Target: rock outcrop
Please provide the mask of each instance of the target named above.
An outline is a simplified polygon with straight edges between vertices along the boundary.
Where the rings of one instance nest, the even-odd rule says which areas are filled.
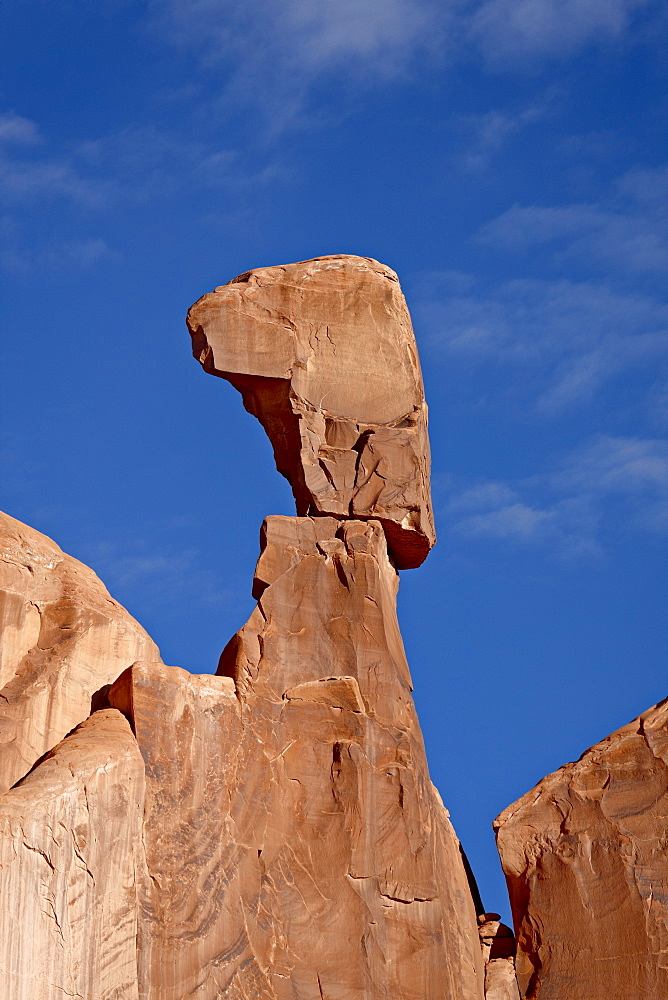
[[[291,482],[299,515],[330,515],[338,518],[377,519],[383,524],[391,554],[399,569],[420,566],[435,541],[430,493],[427,415],[418,356],[410,318],[395,272],[370,258],[340,255],[249,271],[201,298],[187,313],[194,354],[206,371],[226,379],[241,392],[245,407],[260,420],[271,441],[279,471]]]
[[[583,753],[582,757],[543,779],[535,788],[501,814],[495,822],[499,850],[509,889],[517,937],[517,975],[523,998],[539,1000],[666,1000],[668,987],[668,699]]]
[[[24,776],[41,756],[52,749],[64,736],[91,714],[91,701],[97,692],[115,680],[123,670],[137,659],[159,659],[159,649],[140,625],[109,594],[93,570],[65,553],[49,538],[0,511],[0,622],[3,638],[0,650],[0,793]]]
[[[422,382],[408,313],[395,274],[371,259],[338,256],[249,272],[201,299],[188,313],[194,350],[205,370],[231,381],[272,440],[278,467],[292,483],[299,516],[265,518],[252,590],[258,606],[222,652],[215,677],[162,664],[155,644],[90,571],[36,531],[0,514],[0,983],[7,1000],[523,1000],[667,1000],[668,981],[668,700],[655,707],[543,781],[496,820],[498,844],[510,891],[517,939],[482,903],[446,811],[430,779],[396,612],[398,569],[420,565],[434,541],[429,491],[429,453]]]

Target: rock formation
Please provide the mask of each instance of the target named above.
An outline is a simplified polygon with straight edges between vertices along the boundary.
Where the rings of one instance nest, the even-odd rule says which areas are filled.
[[[586,751],[577,762],[568,764],[542,780],[533,790],[503,812],[495,822],[500,855],[508,883],[517,937],[517,975],[524,998],[535,1000],[666,1000],[668,987],[668,699]]]
[[[0,793],[24,776],[42,755],[53,748],[64,736],[91,714],[91,698],[137,659],[159,659],[158,647],[136,621],[110,595],[93,571],[65,553],[50,539],[0,511],[0,622],[3,638],[0,650]]]
[[[154,643],[105,590],[96,576],[44,537],[7,517],[1,524],[7,554],[2,604],[6,656],[2,678],[4,794],[0,796],[0,978],[12,1000],[329,1000],[483,1000],[485,974],[472,889],[460,845],[429,776],[396,614],[397,567],[418,566],[433,543],[425,404],[410,320],[394,273],[367,258],[334,257],[250,273],[201,300],[189,313],[196,351],[206,369],[230,379],[270,434],[279,467],[292,481],[300,516],[266,518],[253,588],[258,608],[222,652],[217,675],[196,676],[161,663]]]
[[[331,256],[303,262],[248,271],[200,299],[187,313],[194,354],[206,371],[226,379],[241,392],[245,407],[260,420],[271,441],[278,469],[291,483],[299,515],[330,515],[338,518],[377,519],[383,525],[392,557],[399,569],[420,566],[435,541],[430,494],[427,413],[416,346],[408,310],[394,271],[372,259],[352,256]]]
[[[429,777],[396,610],[399,568],[420,565],[433,542],[425,403],[410,321],[394,272],[367,258],[330,257],[248,273],[200,300],[188,314],[195,352],[206,370],[230,380],[270,435],[279,469],[292,481],[299,516],[265,518],[252,590],[258,606],[223,650],[215,677],[162,664],[155,644],[88,569],[38,532],[0,514],[0,983],[6,1000],[529,1000],[665,1000],[668,996],[668,700],[655,707],[543,781],[496,820],[498,844],[509,887],[518,946],[511,930],[483,908],[450,820]]]

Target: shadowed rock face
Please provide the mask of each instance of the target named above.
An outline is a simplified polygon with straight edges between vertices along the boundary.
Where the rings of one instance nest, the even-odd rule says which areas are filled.
[[[517,974],[523,997],[539,1000],[662,1000],[668,996],[668,701],[664,701],[584,753],[581,758],[548,776],[495,820],[499,850],[509,888],[517,936]]]
[[[331,515],[338,518],[377,519],[383,524],[391,555],[400,569],[421,565],[435,541],[429,484],[430,465],[426,407],[417,352],[409,314],[395,272],[372,259],[350,256],[329,256],[299,263],[252,270],[201,298],[189,311],[187,320],[193,343],[193,352],[206,371],[229,380],[242,394],[245,407],[260,420],[272,444],[278,469],[291,483],[299,515]]]
[[[140,625],[110,595],[93,570],[66,554],[51,539],[0,511],[0,626],[2,631],[0,649],[0,792],[6,790],[28,772],[35,762],[91,713],[91,699],[99,689],[113,682],[123,670],[137,659],[159,659],[159,649]]]

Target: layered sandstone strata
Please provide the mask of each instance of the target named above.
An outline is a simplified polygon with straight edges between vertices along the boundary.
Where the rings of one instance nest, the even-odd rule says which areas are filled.
[[[338,518],[377,519],[383,524],[392,556],[400,569],[420,566],[435,541],[430,493],[427,412],[416,345],[408,310],[394,271],[370,258],[340,255],[249,271],[201,298],[187,313],[194,353],[206,371],[226,379],[241,392],[245,407],[260,420],[272,443],[278,469],[291,483],[299,515],[331,515]]]
[[[259,599],[255,613],[222,654],[218,677],[193,677],[180,669],[149,663],[135,665],[111,688],[110,701],[130,716],[146,765],[145,841],[150,888],[140,918],[140,983],[148,1000],[236,998],[327,998],[483,1000],[483,969],[474,908],[458,842],[440,798],[430,782],[395,610],[397,575],[389,560],[380,523],[272,516],[265,521],[254,589]]]
[[[668,987],[668,699],[583,753],[582,757],[543,779],[533,790],[503,812],[495,822],[499,850],[509,888],[517,936],[517,974],[523,996],[535,1000],[666,1000]]]
[[[0,511],[0,623],[3,637],[0,648],[0,793],[24,776],[38,759],[91,714],[91,702],[99,690],[114,681],[125,668],[138,659],[159,659],[159,649],[140,625],[110,595],[93,570],[63,552],[51,539]]]

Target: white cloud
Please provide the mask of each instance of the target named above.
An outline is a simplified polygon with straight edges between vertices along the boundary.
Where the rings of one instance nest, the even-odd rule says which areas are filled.
[[[0,114],[0,144],[6,144],[31,146],[39,144],[42,140],[36,123],[11,111]]]
[[[190,48],[198,56],[197,66],[218,83],[220,110],[237,113],[240,108],[253,108],[261,114],[266,132],[273,135],[296,123],[302,124],[314,112],[309,107],[312,88],[321,83],[345,94],[355,103],[367,89],[405,75],[420,52],[440,59],[446,43],[446,29],[460,0],[398,0],[285,0],[280,4],[263,4],[251,10],[229,0],[154,0],[151,8],[153,31],[174,46]]]
[[[665,271],[668,267],[668,238],[664,219],[660,216],[641,213],[606,210],[595,205],[579,204],[554,207],[524,206],[516,204],[480,229],[476,238],[478,242],[503,248],[518,253],[525,253],[535,247],[552,245],[553,262],[560,264],[570,262],[600,271],[612,268],[640,273]]]
[[[104,187],[95,179],[83,176],[67,159],[57,160],[30,161],[0,157],[0,187],[3,201],[10,204],[25,202],[33,204],[39,201],[57,198],[64,198],[89,207],[98,207],[104,199]]]
[[[131,125],[115,133],[71,145],[65,152],[55,155],[44,138],[33,142],[31,137],[40,136],[35,123],[11,114],[0,117],[0,140],[4,121],[13,142],[6,141],[4,154],[0,143],[0,201],[7,211],[0,221],[0,266],[13,271],[27,271],[39,267],[78,267],[92,263],[112,252],[102,236],[88,232],[78,239],[57,241],[52,234],[58,230],[47,224],[48,236],[40,231],[41,214],[35,208],[67,206],[69,231],[82,224],[85,230],[91,228],[91,210],[96,213],[94,227],[99,228],[101,216],[120,207],[159,201],[199,189],[224,190],[237,208],[239,192],[257,188],[278,176],[280,165],[256,154],[249,166],[249,157],[213,142],[185,142],[179,137],[151,127]]]
[[[458,158],[465,169],[479,170],[487,166],[491,158],[514,136],[543,119],[549,114],[553,96],[548,94],[545,99],[519,110],[511,111],[502,111],[497,108],[481,114],[461,116],[453,121],[454,132],[464,133],[465,141],[465,151]]]
[[[116,543],[100,542],[88,546],[84,554],[87,562],[93,566],[112,593],[132,596],[140,592],[145,606],[153,608],[165,608],[175,604],[182,606],[183,601],[192,601],[193,606],[207,604],[220,606],[232,602],[233,590],[213,571],[201,568],[201,553],[194,549],[177,550],[173,547],[157,546],[151,541],[129,541],[122,553]]]
[[[533,476],[506,482],[494,481],[471,485],[451,484],[447,501],[438,512],[452,538],[463,540],[497,540],[506,544],[548,548],[568,560],[596,557],[604,550],[606,529],[614,534],[631,531],[666,533],[668,529],[668,443],[659,439],[601,436],[589,440],[556,463],[552,469]]]
[[[629,29],[634,13],[646,4],[647,0],[486,0],[472,13],[471,34],[489,61],[496,64],[521,61],[538,57],[567,58],[587,45],[618,38]]]
[[[525,206],[516,204],[480,228],[475,237],[476,242],[523,254],[544,247],[549,249],[552,263],[558,265],[575,264],[589,271],[608,272],[612,268],[621,272],[653,275],[668,270],[668,167],[663,165],[653,168],[635,168],[614,181],[603,203],[595,204],[570,204],[555,206]]]
[[[262,3],[251,10],[227,0],[154,0],[150,8],[153,29],[172,44],[193,49],[207,71],[220,73],[220,87],[230,101],[259,106],[272,117],[278,129],[302,115],[312,85],[335,74],[337,86],[361,80],[369,87],[407,73],[417,56],[468,58],[472,47],[479,50],[490,64],[511,65],[541,58],[569,57],[587,45],[618,41],[633,27],[634,15],[643,7],[652,7],[657,0],[335,0],[285,0],[280,4]],[[504,127],[504,123],[489,121],[490,128]]]
[[[636,526],[653,530],[663,530],[668,527],[668,442],[658,439],[645,439],[634,437],[612,437],[603,435],[594,439],[568,456],[550,478],[552,487],[561,491],[572,491],[597,497],[614,496],[629,500],[630,517]]]
[[[158,0],[153,4],[154,22],[176,45],[193,45],[204,52],[210,64],[220,64],[240,56],[255,72],[259,62],[271,59],[284,69],[289,66],[295,70],[320,74],[333,66],[352,59],[365,59],[375,67],[393,75],[400,71],[400,62],[427,43],[427,36],[436,24],[437,6],[426,0],[342,0],[314,3],[309,0],[286,0],[281,5],[265,4],[250,16],[248,10],[229,0]]]
[[[424,282],[415,309],[417,325],[425,331],[431,346],[471,365],[497,365],[526,371],[516,388],[545,413],[556,413],[591,400],[610,380],[621,373],[652,371],[668,350],[668,306],[652,296],[615,290],[609,283],[518,279],[500,283],[488,290],[478,292],[475,286],[447,291],[437,279]]]

